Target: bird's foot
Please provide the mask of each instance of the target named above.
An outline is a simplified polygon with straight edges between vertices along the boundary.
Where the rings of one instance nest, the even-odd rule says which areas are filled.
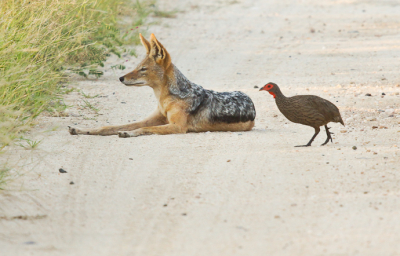
[[[326,141],[322,144],[320,145],[322,146],[326,145],[329,141],[330,140],[333,144],[333,141],[331,137],[328,137]]]

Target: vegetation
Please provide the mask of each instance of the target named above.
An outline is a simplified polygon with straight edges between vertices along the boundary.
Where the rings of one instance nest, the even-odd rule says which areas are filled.
[[[58,111],[65,107],[61,99],[69,73],[75,73],[85,77],[100,77],[103,73],[98,68],[104,66],[103,62],[111,53],[119,56],[125,51],[135,56],[135,51],[124,49],[123,45],[139,43],[138,39],[139,27],[150,12],[151,1],[137,1],[132,4],[132,0],[81,0],[65,1],[51,0],[43,1],[21,0],[0,0],[0,143],[0,151],[13,140],[20,137],[20,132],[28,127],[34,119],[43,111]],[[134,19],[133,23],[122,26],[116,19],[122,15],[128,15]],[[95,109],[94,107],[86,103],[90,108]]]
[[[8,179],[8,174],[9,170],[4,166],[1,166],[0,164],[0,190],[1,190],[5,189],[3,188],[6,183]]]
[[[138,36],[140,27],[148,15],[153,11],[153,0],[84,0],[61,1],[57,0],[36,1],[28,0],[0,0],[0,156],[5,146],[16,140],[15,144],[30,150],[35,149],[41,142],[24,138],[21,132],[27,129],[32,125],[35,118],[43,111],[58,112],[66,108],[61,94],[71,92],[65,85],[72,72],[87,78],[100,78],[103,74],[101,70],[103,62],[111,53],[120,57],[123,52],[136,56],[135,50],[123,46],[138,44],[139,40]],[[9,169],[0,160],[0,191],[10,178]],[[95,112],[99,111],[88,101],[84,100],[85,106]],[[130,23],[121,23],[122,16],[129,16]],[[112,69],[124,69],[124,65],[115,65]],[[93,98],[99,95],[84,95],[85,98]]]

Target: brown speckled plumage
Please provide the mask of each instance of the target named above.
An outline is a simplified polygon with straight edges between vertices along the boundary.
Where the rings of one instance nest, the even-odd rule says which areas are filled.
[[[306,146],[311,146],[311,143],[320,131],[320,126],[325,126],[327,135],[327,139],[322,145],[326,145],[330,139],[332,141],[329,130],[329,129],[326,125],[330,122],[338,122],[344,125],[344,123],[342,119],[338,108],[334,104],[329,101],[314,95],[301,95],[290,97],[285,97],[282,93],[277,85],[273,83],[269,83],[259,90],[265,90],[274,96],[279,110],[286,118],[293,122],[313,127],[315,130],[315,134]]]

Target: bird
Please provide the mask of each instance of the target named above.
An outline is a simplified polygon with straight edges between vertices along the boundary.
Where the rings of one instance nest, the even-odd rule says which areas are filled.
[[[283,95],[278,85],[274,83],[269,82],[259,90],[262,91],[268,91],[275,99],[278,108],[285,117],[292,122],[301,124],[313,127],[315,129],[315,133],[309,142],[305,145],[300,145],[295,147],[309,147],[320,131],[320,127],[324,126],[326,131],[327,137],[326,141],[320,146],[326,145],[329,141],[333,142],[331,134],[334,134],[328,130],[331,128],[326,125],[331,122],[338,122],[345,126],[338,108],[331,102],[315,95],[299,95],[291,97],[287,97]]]

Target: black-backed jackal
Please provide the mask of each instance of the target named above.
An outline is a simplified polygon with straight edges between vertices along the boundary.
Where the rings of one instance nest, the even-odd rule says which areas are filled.
[[[172,64],[170,55],[152,33],[149,42],[140,34],[141,41],[147,51],[147,55],[143,61],[139,64],[135,70],[120,78],[120,81],[127,86],[151,86],[158,101],[158,106],[154,113],[142,121],[124,125],[112,126],[108,126],[91,129],[84,129],[69,127],[70,134],[75,135],[79,134],[92,135],[119,135],[119,137],[134,137],[149,134],[170,134],[192,132],[221,131],[250,131],[253,127],[256,114],[253,102],[246,94],[237,91],[231,92],[216,92],[211,90],[207,90],[202,87],[191,82]]]

